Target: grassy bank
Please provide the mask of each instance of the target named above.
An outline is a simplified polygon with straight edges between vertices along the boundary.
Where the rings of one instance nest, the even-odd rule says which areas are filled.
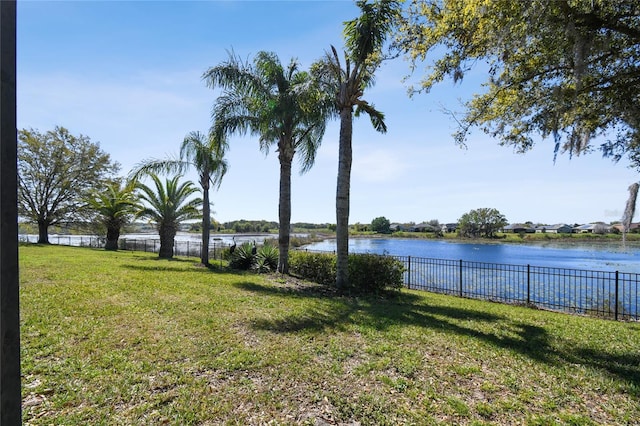
[[[152,424],[354,424],[615,424],[634,424],[640,416],[640,324],[592,319],[430,294],[405,291],[393,301],[327,297],[325,292],[284,279],[195,267],[194,260],[159,261],[155,255],[64,247],[25,246],[20,248],[23,394],[25,424],[129,425]]]

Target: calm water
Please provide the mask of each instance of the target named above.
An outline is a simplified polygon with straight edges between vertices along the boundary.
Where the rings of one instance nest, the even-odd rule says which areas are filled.
[[[446,259],[508,264],[566,268],[605,271],[614,271],[640,273],[640,247],[623,248],[621,243],[608,245],[576,245],[564,246],[557,244],[485,244],[454,242],[438,240],[429,240],[381,238],[356,238],[349,241],[350,252],[385,254],[440,259]],[[273,238],[277,239],[277,235],[262,234],[256,235],[236,234],[235,239],[238,244],[255,241],[259,244],[266,238]],[[50,242],[74,245],[79,245],[81,236],[59,235],[50,235]],[[330,239],[306,246],[309,250],[335,251],[335,239]],[[232,243],[232,234],[211,234],[211,243],[228,245]],[[178,233],[175,240],[199,242],[201,236],[197,234]],[[146,234],[127,234],[120,237],[130,239],[157,239],[158,235]],[[20,240],[37,242],[37,235],[21,235]]]
[[[615,271],[640,273],[640,248],[636,247],[623,249],[622,245],[577,245],[566,246],[547,244],[526,245],[522,244],[481,244],[426,240],[367,238],[350,239],[349,246],[350,252],[384,254],[442,259],[446,259],[508,264],[525,265],[607,271]],[[310,250],[335,251],[335,239],[312,244],[306,247]]]

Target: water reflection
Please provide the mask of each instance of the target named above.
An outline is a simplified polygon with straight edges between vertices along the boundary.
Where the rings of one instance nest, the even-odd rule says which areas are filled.
[[[539,266],[608,271],[613,270],[640,273],[640,248],[623,247],[621,243],[608,245],[596,244],[587,244],[564,246],[556,244],[486,244],[425,240],[369,238],[350,239],[349,250],[355,253],[371,253],[443,259],[449,259],[481,262]],[[309,245],[308,249],[312,250],[335,251],[335,240],[331,239]]]

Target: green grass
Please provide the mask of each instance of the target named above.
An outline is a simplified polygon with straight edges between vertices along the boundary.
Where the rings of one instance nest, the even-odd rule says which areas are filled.
[[[22,368],[25,424],[81,425],[202,424],[351,424],[507,424],[556,425],[635,424],[640,417],[640,324],[607,321],[410,291],[390,300],[329,297],[311,285],[301,286],[288,279],[197,267],[194,260],[158,260],[155,255],[53,246],[24,246],[20,248]]]

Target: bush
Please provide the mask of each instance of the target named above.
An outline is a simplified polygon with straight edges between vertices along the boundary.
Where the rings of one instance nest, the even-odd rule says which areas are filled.
[[[368,294],[372,293],[377,294],[387,289],[399,290],[403,285],[403,280],[404,266],[402,262],[390,256],[385,255],[367,254],[351,254],[349,257],[349,279],[350,285],[356,292]]]
[[[291,251],[289,254],[289,268],[290,272],[303,278],[320,284],[331,285],[335,283],[336,271],[336,256],[328,253],[313,253],[301,251]]]
[[[234,269],[247,270],[251,269],[255,263],[255,256],[253,253],[253,244],[246,242],[236,248],[234,252],[231,255],[230,264],[229,262],[230,267]]]
[[[279,249],[273,246],[269,243],[265,243],[257,252],[255,259],[254,267],[258,272],[263,273],[270,272],[276,270],[278,265]]]
[[[400,289],[403,285],[404,264],[393,257],[370,254],[349,254],[349,276],[350,286],[349,291],[362,294],[378,294],[387,289]],[[336,270],[336,255],[327,253],[314,253],[295,251],[290,253],[289,268],[292,273],[319,284],[330,285],[335,284]]]

